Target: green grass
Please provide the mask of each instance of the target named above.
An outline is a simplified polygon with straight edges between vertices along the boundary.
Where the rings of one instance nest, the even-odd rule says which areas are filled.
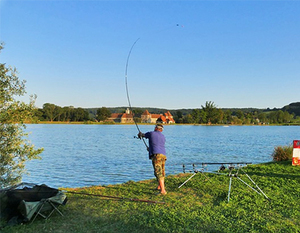
[[[76,233],[101,232],[215,232],[300,232],[300,167],[291,166],[291,161],[283,161],[249,166],[244,169],[271,200],[270,202],[262,195],[257,194],[236,178],[233,178],[230,202],[227,202],[227,197],[229,181],[229,176],[206,174],[208,179],[200,173],[196,174],[186,185],[179,189],[177,188],[192,174],[183,174],[168,176],[166,180],[166,187],[168,192],[166,196],[157,195],[155,179],[138,182],[128,182],[120,185],[88,187],[80,189],[68,189],[69,191],[80,192],[98,195],[105,195],[165,202],[165,204],[155,204],[131,201],[127,199],[118,200],[94,196],[81,195],[68,193],[68,203],[59,209],[64,213],[64,218],[56,213],[48,220],[36,219],[35,223],[3,228],[2,232],[18,233],[35,232]],[[248,182],[247,177],[241,173],[240,177]]]

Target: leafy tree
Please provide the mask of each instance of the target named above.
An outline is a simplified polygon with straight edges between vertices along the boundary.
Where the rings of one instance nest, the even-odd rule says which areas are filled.
[[[62,110],[61,107],[57,106],[54,104],[49,103],[45,103],[43,106],[43,110],[45,115],[45,119],[48,120],[52,121],[51,122],[55,120],[55,119],[59,120],[60,115],[62,114]]]
[[[88,111],[87,111],[82,108],[76,108],[75,110],[74,108],[72,119],[72,121],[84,121],[89,120],[89,115]]]
[[[293,119],[293,123],[295,123],[300,124],[300,116],[296,116],[294,120]]]
[[[278,123],[277,120],[277,115],[276,111],[273,111],[268,115],[269,121],[271,124],[275,124]]]
[[[236,113],[236,116],[242,121],[244,121],[245,117],[243,111],[242,110],[238,110]]]
[[[223,123],[224,117],[224,113],[222,109],[217,109],[218,111],[217,119],[217,123]]]
[[[176,123],[183,123],[183,115],[182,111],[178,110],[179,111],[176,111],[174,115],[174,119]]]
[[[265,112],[262,112],[258,114],[258,118],[261,123],[266,123],[267,121],[267,116]]]
[[[238,125],[243,123],[241,119],[240,120],[237,116],[233,116],[232,118],[232,122],[233,124],[237,124]]]
[[[206,113],[206,122],[204,123],[218,123],[219,119],[219,114],[220,114],[214,103],[215,102],[210,101],[206,101],[206,102],[205,106],[202,106],[203,111],[207,112]]]
[[[200,122],[198,123],[206,123],[207,121],[207,114],[202,108],[200,111]]]
[[[44,115],[44,111],[41,109],[36,109],[35,108],[34,113],[35,122],[40,121],[44,121],[45,120]]]
[[[36,96],[32,96],[29,104],[16,100],[16,96],[23,96],[25,93],[25,81],[19,80],[16,68],[6,67],[5,64],[0,63],[0,139],[0,188],[19,183],[25,170],[25,162],[29,160],[39,158],[39,155],[44,149],[35,149],[33,145],[26,138],[28,134],[24,132],[26,127],[24,122],[33,119],[34,104]],[[0,46],[0,53],[3,48],[2,43]]]
[[[96,119],[99,121],[104,121],[108,119],[111,115],[111,113],[109,109],[105,107],[101,107],[103,108],[99,108],[97,111]]]
[[[191,115],[193,123],[198,124],[196,123],[200,123],[200,110],[198,109],[193,109]]]
[[[186,115],[183,119],[183,123],[190,124],[194,123],[193,120],[193,116],[192,118],[191,114]]]
[[[290,114],[286,111],[284,111],[284,123],[290,123],[294,117],[294,114],[292,114],[294,113]]]
[[[133,115],[138,118],[140,118],[144,111],[141,109],[133,109]]]
[[[72,116],[72,112],[74,108],[72,107],[63,107],[62,109],[62,113],[60,118],[61,118],[62,121],[71,121]]]
[[[284,121],[284,112],[281,110],[280,110],[276,112],[277,118],[277,123],[283,123]]]
[[[223,119],[225,124],[226,123],[227,124],[232,122],[232,114],[230,110],[229,109],[225,111],[224,114]]]

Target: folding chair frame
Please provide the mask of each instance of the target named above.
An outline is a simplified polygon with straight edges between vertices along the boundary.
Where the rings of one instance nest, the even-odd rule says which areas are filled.
[[[34,221],[39,215],[45,219],[47,219],[52,215],[54,211],[56,211],[62,216],[64,216],[60,210],[58,208],[59,204],[55,204],[55,203],[48,199],[44,199],[43,201],[42,199],[42,203],[41,205],[36,212],[34,217],[31,222],[32,224]],[[50,211],[51,212],[47,215],[46,215],[41,212],[45,210],[43,209],[48,203],[51,208],[52,206],[52,209],[48,211]]]

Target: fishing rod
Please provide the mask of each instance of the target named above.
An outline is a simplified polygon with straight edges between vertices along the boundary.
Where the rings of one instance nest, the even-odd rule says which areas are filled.
[[[131,54],[133,49],[136,44],[140,39],[141,38],[137,38],[132,45],[129,51],[127,58],[125,70],[125,82],[127,98],[129,106],[129,108],[133,115],[133,110],[131,105],[130,96],[129,98],[128,81],[127,83],[128,75],[128,67]],[[136,127],[140,134],[141,131],[135,119],[133,117],[134,124],[135,122]],[[142,139],[147,149],[148,150],[150,149],[146,143],[144,138],[139,138]],[[173,26],[166,28],[159,32],[165,31],[170,28],[175,26],[171,25]],[[185,27],[182,25],[177,23],[176,25],[175,25],[177,27]]]
[[[98,194],[93,194],[77,192],[69,191],[65,191],[63,192],[70,193],[80,195],[93,196],[98,197],[111,198],[109,199],[125,200],[130,201],[141,202],[157,204],[165,204],[165,202],[156,201],[140,199],[134,198],[130,198],[115,196],[104,195]]]
[[[200,164],[205,165],[225,165],[223,164],[230,165],[238,165],[242,164],[245,165],[252,164],[252,162],[211,162],[205,163],[207,162],[204,162],[200,163],[194,163],[192,164],[196,164],[200,165],[198,164],[202,165]]]
[[[130,56],[133,49],[135,45],[138,41],[141,38],[137,38],[131,47],[128,54],[126,63],[125,74],[125,82],[127,98],[130,110],[132,112],[132,116],[133,114],[133,110],[131,104],[130,98],[129,96],[128,83],[127,81],[128,77],[127,72],[128,74],[128,68]],[[133,120],[135,124],[137,129],[139,132],[140,133],[141,131],[136,121],[133,116],[133,118]],[[147,149],[148,150],[149,148],[144,139],[145,138],[141,138]]]

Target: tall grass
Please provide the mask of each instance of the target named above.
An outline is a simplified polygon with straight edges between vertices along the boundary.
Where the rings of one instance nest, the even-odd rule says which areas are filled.
[[[276,146],[272,154],[273,161],[285,161],[292,160],[293,154],[293,146],[291,145],[287,145],[289,146]]]

